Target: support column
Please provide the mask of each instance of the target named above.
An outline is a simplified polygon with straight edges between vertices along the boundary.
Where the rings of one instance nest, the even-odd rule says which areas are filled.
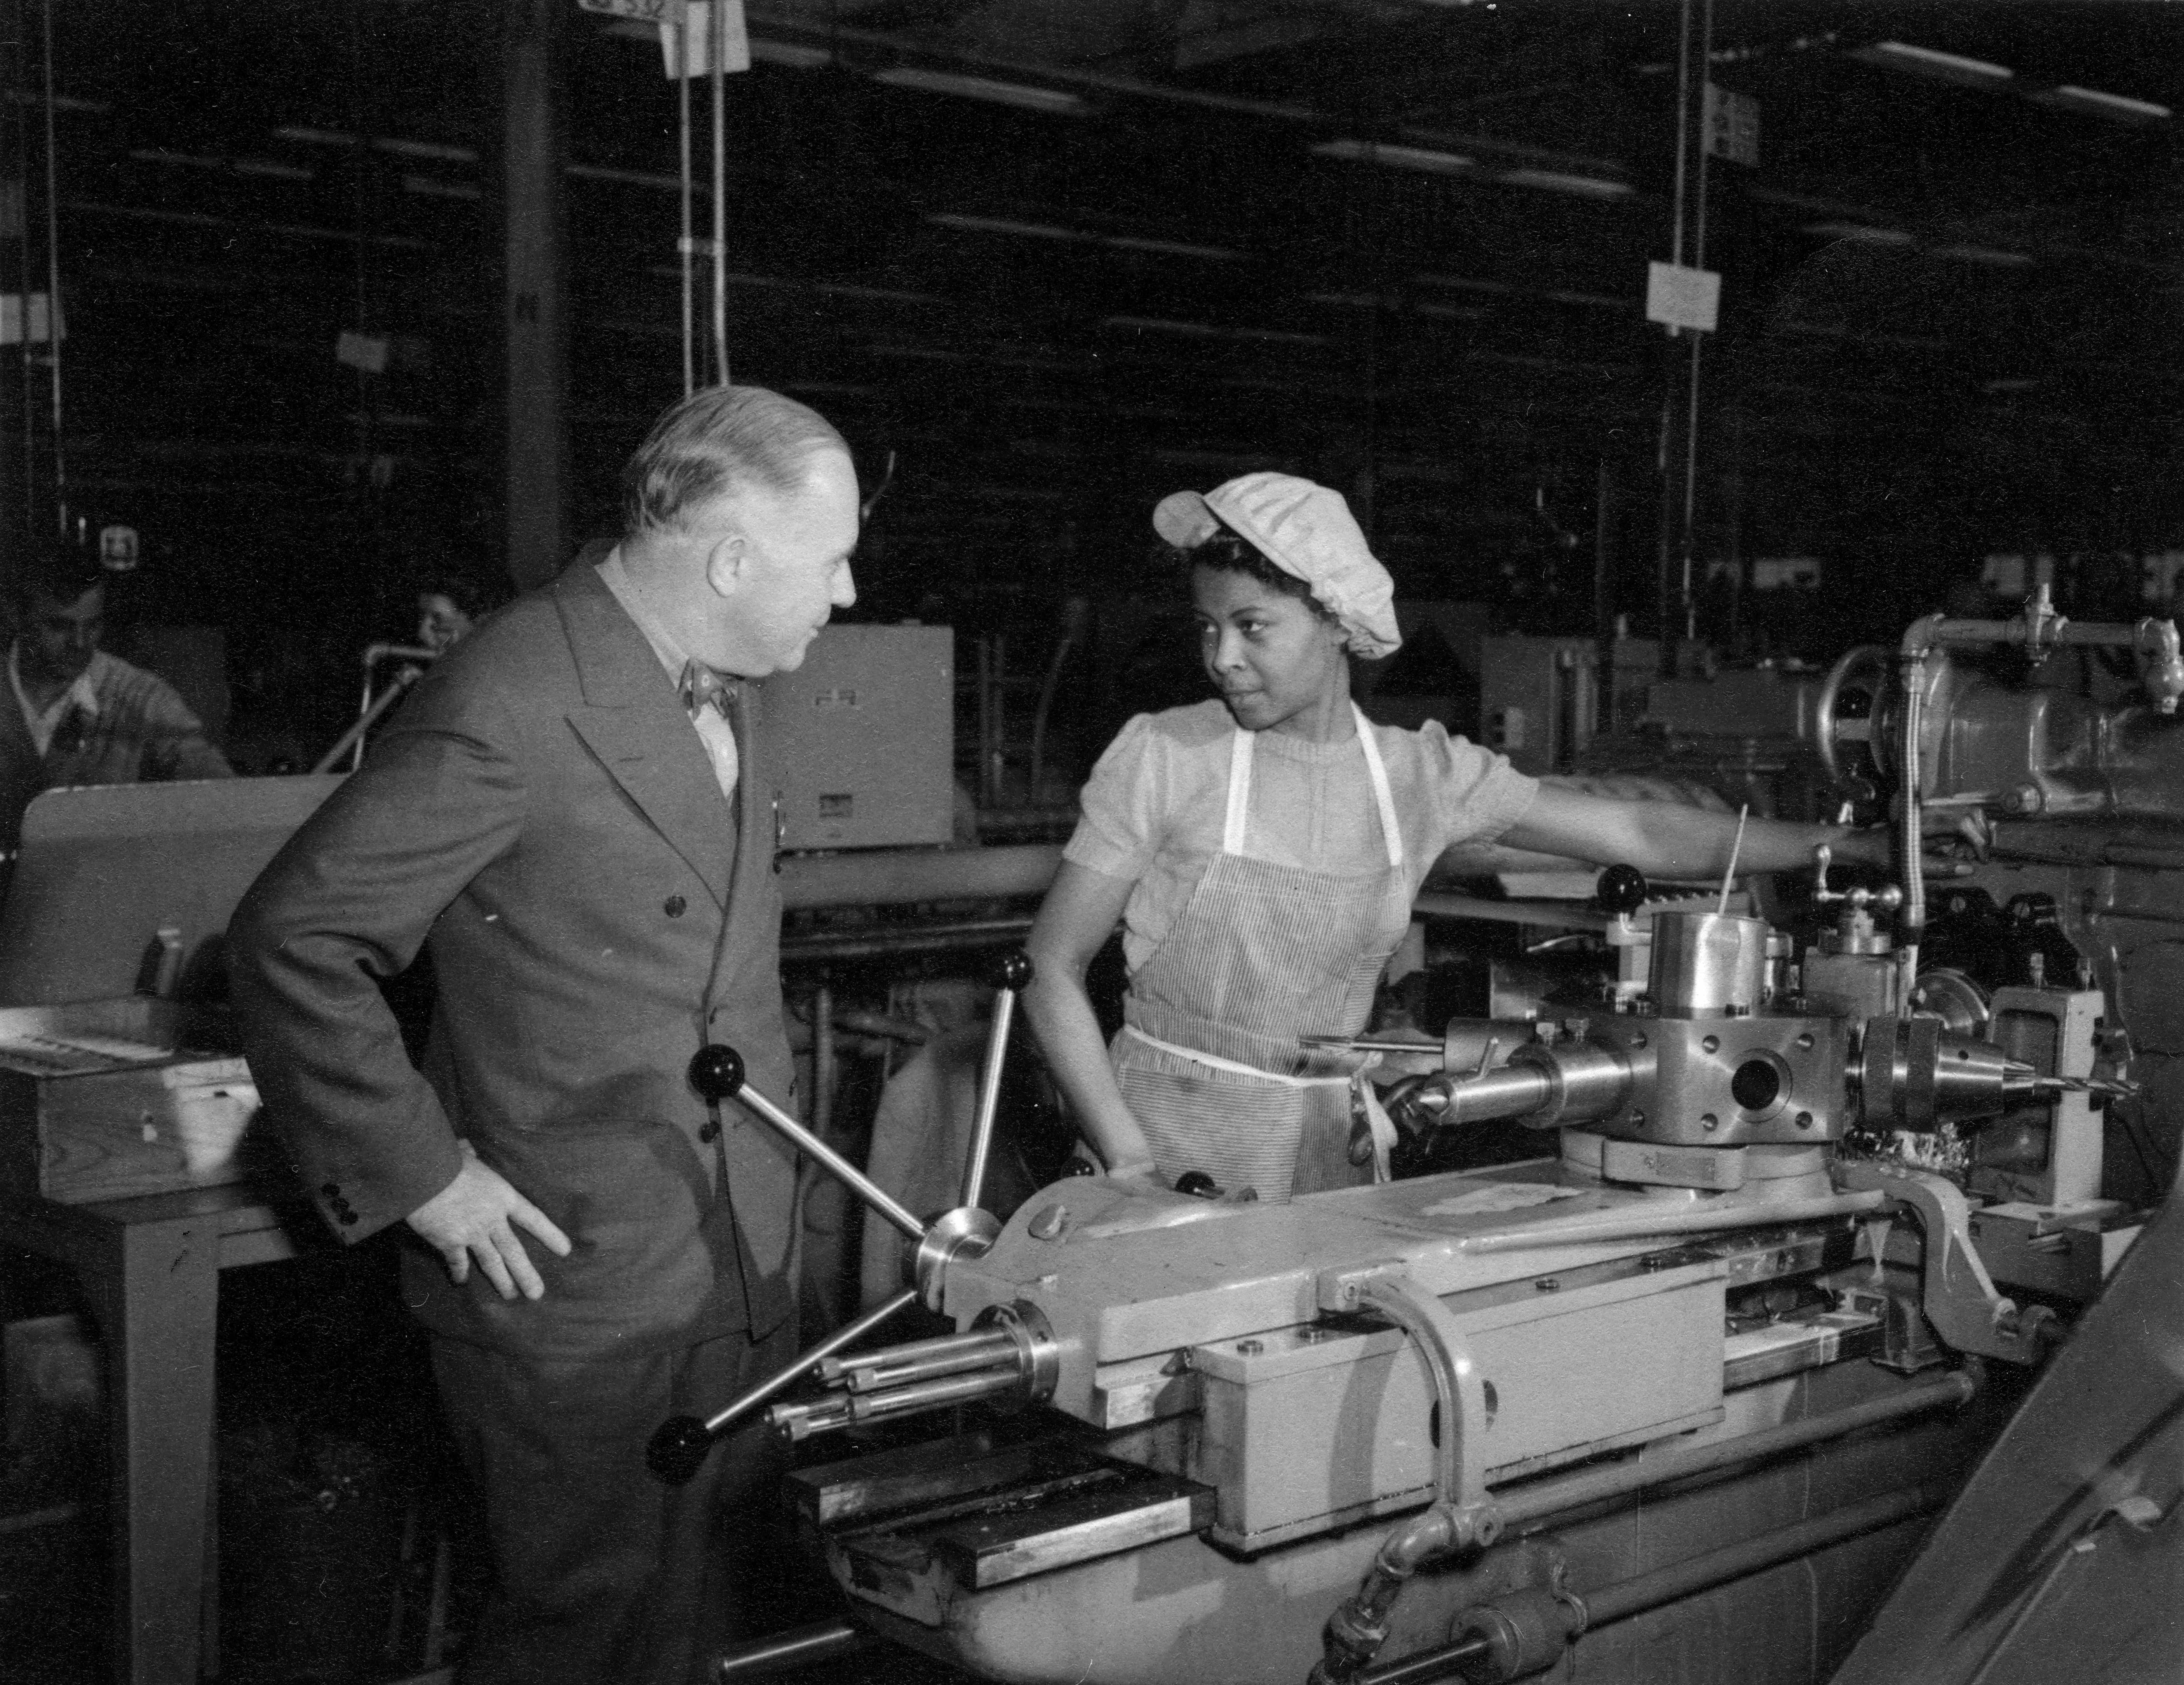
[[[504,563],[518,589],[550,579],[567,559],[567,335],[563,192],[566,142],[560,47],[565,0],[490,0],[498,21],[496,54],[500,114],[495,156],[501,310],[499,528]]]

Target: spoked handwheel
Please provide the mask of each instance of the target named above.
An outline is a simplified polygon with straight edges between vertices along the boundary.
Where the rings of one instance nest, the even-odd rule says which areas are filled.
[[[1029,957],[1018,950],[998,961],[990,977],[997,992],[982,1074],[972,1141],[957,1206],[928,1223],[919,1219],[799,1121],[746,1084],[744,1060],[735,1049],[716,1042],[702,1047],[689,1063],[688,1079],[715,1115],[727,1100],[737,1099],[843,1183],[873,1212],[916,1242],[911,1263],[913,1284],[838,1331],[709,1417],[678,1415],[662,1423],[648,1444],[646,1458],[650,1472],[666,1485],[682,1485],[696,1475],[714,1445],[751,1413],[826,1359],[861,1341],[909,1305],[921,1301],[937,1311],[946,1264],[957,1256],[978,1256],[990,1247],[1000,1225],[980,1205],[989,1161],[1004,1060],[1017,996],[1034,974]]]
[[[1828,670],[1815,702],[1813,745],[1830,780],[1841,785],[1858,779],[1876,780],[1883,762],[1880,740],[1884,696],[1893,678],[1893,655],[1885,645],[1858,645],[1847,651]]]

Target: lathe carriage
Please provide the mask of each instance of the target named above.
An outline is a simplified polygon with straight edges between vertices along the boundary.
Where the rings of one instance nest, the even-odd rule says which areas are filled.
[[[1605,885],[1610,963],[1597,1005],[1510,1025],[1455,1022],[1446,1035],[1343,1044],[1379,1061],[1397,1122],[1418,1133],[1512,1119],[1538,1130],[1538,1157],[1262,1205],[1240,1189],[1162,1198],[1075,1179],[1042,1189],[1000,1225],[977,1208],[1011,993],[1002,992],[978,1140],[960,1208],[928,1225],[867,1186],[879,1214],[916,1239],[911,1286],[710,1421],[666,1424],[653,1450],[665,1476],[806,1375],[820,1386],[767,1413],[797,1442],[978,1402],[1011,1407],[961,1431],[805,1465],[789,1481],[805,1527],[866,1626],[988,1677],[1076,1682],[1656,1677],[1808,1681],[1834,1671],[1944,1505],[2115,1268],[2176,1166],[2169,1099],[2180,976],[2161,888],[2184,863],[2184,771],[2173,714],[2184,678],[2171,626],[2072,627],[2041,598],[2015,622],[1921,621],[1891,663],[1857,651],[1831,678],[1819,733],[1833,771],[1856,741],[1896,777],[1898,884],[1839,889],[1821,860],[1810,910],[1832,924],[1809,943],[1719,897],[1663,902],[1627,880]],[[2073,641],[2137,651],[2148,703],[2042,685],[2044,658]],[[850,1351],[914,1297],[955,1323],[950,1336]],[[1931,893],[1926,834],[1936,815],[1978,826]],[[716,1101],[738,1091],[739,1072],[694,1073]],[[1862,1650],[1844,1677],[1894,1677]],[[744,1098],[809,1147],[806,1132],[748,1093]],[[1863,674],[1870,709],[1833,706]]]

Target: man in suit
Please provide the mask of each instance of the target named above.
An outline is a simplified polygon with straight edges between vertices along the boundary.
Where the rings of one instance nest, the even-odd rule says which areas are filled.
[[[836,430],[804,405],[756,388],[703,390],[666,413],[627,467],[622,544],[491,617],[435,665],[360,768],[300,830],[244,898],[230,932],[249,1063],[315,1202],[344,1240],[404,1221],[404,1297],[428,1328],[444,1409],[485,1493],[497,1587],[465,1664],[465,1685],[686,1685],[724,1632],[734,1511],[767,1473],[762,1434],[738,1435],[689,1487],[664,1489],[644,1472],[644,1442],[666,1415],[709,1410],[790,1356],[792,1153],[733,1102],[713,1118],[685,1078],[689,1057],[709,1040],[738,1046],[760,1091],[791,1104],[792,1071],[783,1020],[768,783],[753,761],[749,680],[796,665],[833,607],[850,605],[860,507],[851,457]],[[423,1074],[410,1065],[376,984],[408,964],[428,944],[439,987]]]

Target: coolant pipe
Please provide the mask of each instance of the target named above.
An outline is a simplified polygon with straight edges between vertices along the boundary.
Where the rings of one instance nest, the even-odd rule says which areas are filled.
[[[1383,1542],[1357,1592],[1334,1611],[1323,1632],[1323,1653],[1308,1677],[1308,1685],[1337,1685],[1357,1679],[1387,1639],[1390,1613],[1405,1585],[1424,1560],[1452,1548],[1491,1543],[1498,1531],[1486,1506],[1476,1442],[1485,1420],[1479,1383],[1462,1332],[1436,1296],[1404,1276],[1371,1280],[1357,1293],[1357,1308],[1371,1310],[1401,1327],[1415,1342],[1434,1387],[1439,1426],[1435,1463],[1435,1499],[1428,1508],[1401,1524]]]
[[[1837,1545],[1930,1514],[1947,1503],[1949,1487],[1934,1484],[1910,1487],[1880,1494],[1602,1588],[1579,1599],[1585,1611],[1585,1630],[1592,1631]],[[1403,1658],[1357,1675],[1353,1685],[1426,1685],[1463,1671],[1467,1679],[1506,1681],[1537,1668],[1511,1672],[1479,1671],[1481,1661],[1491,1662],[1489,1645],[1476,1638]]]

